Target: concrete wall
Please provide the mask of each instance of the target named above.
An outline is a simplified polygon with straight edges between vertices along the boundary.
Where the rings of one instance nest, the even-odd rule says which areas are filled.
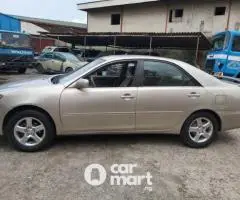
[[[164,32],[165,28],[166,18],[166,14],[167,10],[166,9],[166,5],[165,5],[161,3],[157,3],[152,3],[140,4],[125,6],[123,9],[123,26],[122,31],[125,32]]]
[[[240,1],[238,0],[233,0],[233,4],[232,5],[230,19],[229,28],[232,30],[239,30],[240,32]]]
[[[181,2],[172,0],[167,4],[160,2],[144,3],[140,4],[126,5],[122,7],[113,7],[101,9],[89,10],[88,13],[88,32],[121,32],[121,25],[111,25],[111,13],[122,13],[122,32],[165,32],[165,28],[169,32],[196,32],[201,31],[210,36],[217,32],[223,31],[226,29],[229,9],[229,4],[227,0],[192,0],[191,2],[183,0]],[[233,0],[232,5],[229,28],[234,30],[236,26],[240,28],[240,0]],[[170,9],[184,9],[183,17],[179,20],[174,21],[170,23],[169,20]],[[225,15],[219,16],[214,16],[215,8],[225,6],[226,8]]]
[[[192,3],[178,3],[170,4],[169,6],[169,10],[174,9],[180,8],[184,9],[184,14],[182,20],[183,21],[177,22],[168,23],[167,30],[169,32],[199,32],[199,31],[203,32],[207,35],[211,35],[217,32],[224,31],[227,25],[228,7],[228,2],[226,1],[212,1],[202,0],[200,4],[200,1],[192,1]],[[217,7],[226,7],[225,15],[217,16],[214,15],[216,6]]]
[[[111,14],[114,14],[121,13],[121,8],[119,7],[116,7],[112,8],[105,8],[102,10],[103,9],[94,10],[90,12],[88,12],[88,32],[120,32],[120,25],[111,25]]]

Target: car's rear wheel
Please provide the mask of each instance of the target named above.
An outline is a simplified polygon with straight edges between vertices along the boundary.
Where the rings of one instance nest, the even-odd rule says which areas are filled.
[[[41,64],[37,64],[36,67],[37,71],[42,74],[45,72],[45,71],[42,65]]]
[[[49,146],[52,142],[55,136],[55,130],[54,126],[48,116],[41,112],[34,110],[24,110],[17,113],[10,118],[5,126],[4,133],[7,137],[9,142],[15,149],[28,152],[32,152],[41,150]]]
[[[66,67],[65,73],[69,73],[73,71],[73,68],[69,67],[67,69]]]
[[[23,74],[25,73],[27,69],[25,68],[20,68],[19,70],[18,68],[18,73]]]
[[[202,148],[207,146],[212,143],[219,129],[219,125],[217,120],[215,116],[213,114],[206,112],[199,112],[190,116],[185,122],[181,131],[181,138],[184,144],[190,147],[195,148]]]

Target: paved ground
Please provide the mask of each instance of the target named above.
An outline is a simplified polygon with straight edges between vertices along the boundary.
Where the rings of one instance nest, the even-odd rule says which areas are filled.
[[[46,151],[32,154],[16,152],[9,147],[2,137],[0,140],[0,199],[3,200],[56,200],[73,200],[77,199],[82,200],[141,200],[145,199],[150,200],[179,200],[183,199],[190,200],[240,200],[240,130],[237,130],[219,134],[217,141],[207,148],[198,150],[185,147],[180,144],[178,136],[160,135],[104,136],[86,136],[64,137],[58,138],[54,146],[50,149]],[[86,166],[93,163],[97,163],[102,164],[105,168],[109,168],[113,163],[124,164],[130,163],[137,164],[136,175],[142,175],[149,171],[153,177],[153,191],[151,192],[145,189],[145,185],[139,186],[110,186],[106,181],[103,185],[96,187],[90,186],[85,182],[83,174]],[[31,71],[26,75],[15,75],[13,74],[1,76],[7,78],[27,78],[30,76],[35,76]]]

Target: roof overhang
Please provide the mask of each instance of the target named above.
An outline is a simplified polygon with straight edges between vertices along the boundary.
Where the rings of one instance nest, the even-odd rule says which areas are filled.
[[[195,50],[197,48],[200,50],[207,50],[211,48],[211,44],[207,37],[203,33],[199,32],[187,33],[99,33],[81,33],[77,35],[67,35],[55,34],[47,33],[46,36],[61,40],[65,42],[70,43],[77,45],[96,46],[116,46],[124,48],[143,49],[154,48],[177,49]]]
[[[97,0],[99,1],[95,1],[84,3],[80,3],[76,5],[78,5],[78,9],[81,10],[86,11],[92,9],[108,7],[117,6],[132,4],[144,3],[148,2],[152,2],[161,1],[159,0]]]

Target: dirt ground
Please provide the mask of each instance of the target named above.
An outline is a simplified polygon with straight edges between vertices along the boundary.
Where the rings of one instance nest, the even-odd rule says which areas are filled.
[[[17,152],[9,147],[4,139],[0,137],[0,200],[73,200],[147,200],[179,200],[183,199],[190,200],[240,200],[240,129],[219,134],[218,138],[210,147],[203,149],[193,149],[182,146],[178,136],[164,135],[115,135],[77,136],[59,137],[52,148],[43,152],[35,153],[25,153]],[[109,167],[114,164],[137,164],[136,175],[140,175],[150,172],[153,177],[152,191],[146,190],[145,185],[137,186],[111,186],[108,181],[99,186],[90,186],[84,179],[84,171],[87,166],[94,163],[102,164],[107,170],[107,174],[110,175]],[[30,70],[24,75],[18,75],[14,73],[8,73],[0,75],[0,81],[25,79],[39,75]]]

